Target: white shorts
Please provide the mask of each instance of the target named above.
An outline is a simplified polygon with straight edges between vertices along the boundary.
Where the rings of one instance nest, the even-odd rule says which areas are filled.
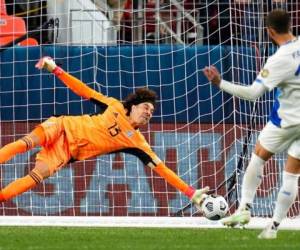
[[[286,128],[282,128],[275,126],[272,122],[268,122],[259,135],[258,139],[261,145],[270,152],[276,154],[287,150],[287,153],[291,156],[295,158],[300,159],[300,125]]]

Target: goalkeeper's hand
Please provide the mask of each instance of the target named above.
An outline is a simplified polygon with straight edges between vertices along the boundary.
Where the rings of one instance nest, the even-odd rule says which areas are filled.
[[[51,57],[43,57],[36,63],[35,67],[39,69],[45,69],[49,71],[51,74],[57,67],[57,66],[54,61]]]
[[[195,191],[190,200],[191,200],[192,203],[198,207],[200,207],[205,198],[208,196],[207,193],[209,191],[209,187],[207,186],[202,189],[199,189],[195,190]]]

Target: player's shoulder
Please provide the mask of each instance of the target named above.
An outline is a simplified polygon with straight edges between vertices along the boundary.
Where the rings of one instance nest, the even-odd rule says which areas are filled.
[[[135,132],[137,136],[138,139],[142,141],[146,141],[144,136],[139,129],[136,129]]]
[[[108,97],[108,95],[106,99],[109,104],[117,104],[121,102],[117,99],[113,97]]]
[[[287,58],[293,57],[294,53],[298,51],[299,51],[300,43],[300,39],[298,38],[295,40],[290,42],[283,45],[279,47],[275,54],[273,55],[275,58],[278,57],[289,57]]]
[[[123,111],[124,107],[121,101],[113,97],[107,97],[107,104],[110,106],[112,106],[118,109],[122,109]]]
[[[98,94],[92,97],[100,102],[106,103],[105,104],[110,106],[111,105],[117,105],[121,102],[119,100],[113,97],[111,97],[104,95],[100,93],[96,93]]]
[[[121,101],[113,97],[110,97],[97,92],[93,97],[94,101],[97,103],[105,104],[106,105],[115,109],[119,109],[117,110],[122,111],[124,110],[124,107]]]
[[[270,66],[280,68],[283,66],[285,66],[291,64],[293,60],[291,60],[291,55],[292,55],[291,51],[286,49],[287,48],[280,47],[275,53],[268,58],[267,63]]]
[[[136,134],[136,138],[135,136],[136,142],[138,142],[140,146],[148,148],[150,148],[150,146],[144,136],[138,128],[135,132]]]

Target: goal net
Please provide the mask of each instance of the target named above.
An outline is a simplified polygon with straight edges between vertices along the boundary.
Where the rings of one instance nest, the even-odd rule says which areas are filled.
[[[160,0],[118,1],[111,0],[29,1],[25,4],[11,4],[2,0],[0,8],[0,142],[2,146],[19,138],[30,132],[35,126],[51,116],[93,114],[99,111],[92,103],[77,96],[52,75],[38,70],[33,66],[41,56],[52,56],[58,65],[96,90],[105,94],[122,100],[137,88],[146,86],[158,93],[159,104],[149,125],[140,129],[159,157],[186,182],[197,188],[207,185],[218,194],[228,199],[231,214],[237,207],[240,199],[242,178],[259,132],[266,123],[272,109],[274,93],[269,93],[255,102],[242,101],[227,94],[212,86],[203,75],[202,70],[206,65],[216,65],[223,78],[238,84],[251,84],[267,59],[276,49],[267,38],[264,19],[266,13],[275,8],[286,8],[292,16],[294,34],[299,35],[299,5],[296,0],[278,1],[238,0],[226,1]],[[133,156],[125,154],[111,154],[67,165],[32,190],[1,204],[0,210],[3,220],[7,220],[8,216],[24,216],[32,218],[47,217],[63,218],[67,216],[74,221],[78,218],[127,217],[153,217],[172,217],[190,201]],[[263,218],[271,218],[281,182],[281,173],[287,156],[282,152],[266,163],[262,184],[259,188],[253,205],[252,216]],[[34,165],[38,148],[19,155],[1,165],[1,188],[27,174]],[[193,208],[181,213],[190,224],[189,217],[197,218],[202,216]],[[288,213],[292,219],[299,215],[299,201],[298,198]]]

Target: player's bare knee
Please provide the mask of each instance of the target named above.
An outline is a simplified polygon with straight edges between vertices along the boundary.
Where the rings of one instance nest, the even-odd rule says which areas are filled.
[[[270,152],[266,149],[258,142],[257,141],[254,152],[257,156],[266,161],[270,158],[273,154],[274,153]]]
[[[297,159],[297,158],[290,155],[288,155],[288,156],[284,170],[289,173],[293,174],[298,175],[300,174],[300,159]]]

